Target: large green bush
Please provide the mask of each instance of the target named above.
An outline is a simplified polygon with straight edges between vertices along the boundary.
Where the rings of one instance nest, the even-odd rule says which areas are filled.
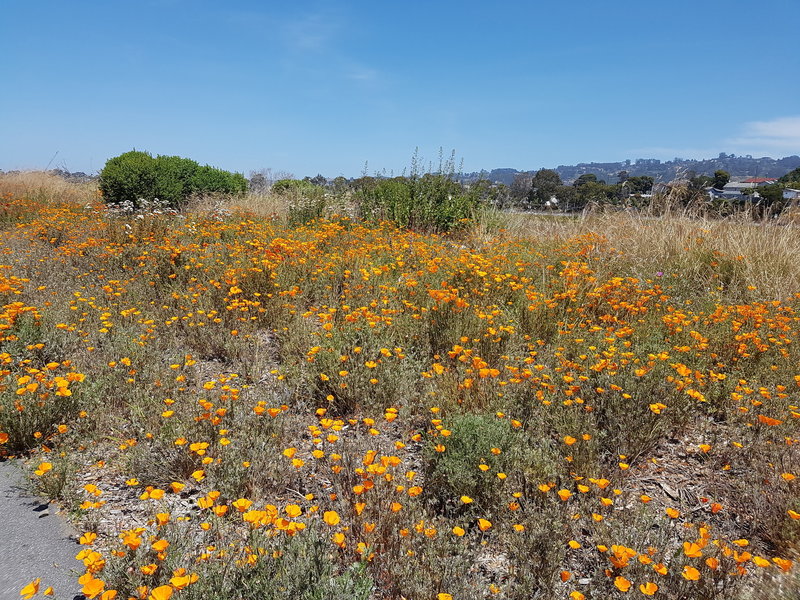
[[[138,208],[144,203],[159,202],[171,208],[179,208],[191,195],[214,193],[236,194],[247,190],[247,181],[242,174],[225,171],[208,166],[201,166],[193,160],[176,156],[153,156],[147,152],[133,150],[108,160],[100,174],[100,187],[104,200],[110,204],[125,204]]]

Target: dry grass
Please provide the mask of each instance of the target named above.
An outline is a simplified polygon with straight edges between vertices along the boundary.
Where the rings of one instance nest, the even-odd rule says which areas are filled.
[[[268,192],[258,193],[251,192],[241,197],[233,200],[217,197],[202,197],[193,199],[189,205],[188,212],[195,214],[212,214],[232,211],[261,218],[285,218],[288,212],[288,204],[285,198]]]
[[[697,278],[697,262],[716,257],[732,271],[731,277],[747,284],[740,291],[743,300],[757,296],[763,299],[780,299],[800,289],[800,230],[798,226],[776,221],[756,222],[741,217],[715,220],[691,218],[680,215],[650,217],[633,212],[616,212],[569,216],[547,216],[516,214],[507,217],[504,236],[511,239],[525,239],[555,244],[589,234],[597,236],[600,244],[613,250],[602,267],[606,272],[646,279],[652,278],[659,272],[667,274],[677,271],[684,277]],[[702,285],[710,282],[697,281]]]
[[[68,203],[84,204],[97,201],[97,186],[93,183],[77,184],[69,182],[63,178],[49,172],[41,171],[23,171],[12,173],[0,173],[0,194],[9,194],[19,198],[28,198],[34,200],[44,200]]]

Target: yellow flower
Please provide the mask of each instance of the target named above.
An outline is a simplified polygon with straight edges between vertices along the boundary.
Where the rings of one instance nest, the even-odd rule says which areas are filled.
[[[644,595],[652,596],[657,592],[659,588],[657,584],[651,582],[647,582],[644,584],[640,584],[639,589]]]
[[[28,600],[38,593],[40,585],[40,578],[37,578],[32,581],[23,587],[20,591],[20,595],[26,600]]]
[[[630,588],[632,584],[629,580],[621,576],[617,576],[614,581],[614,585],[618,589],[623,592],[627,592]]]
[[[84,545],[92,545],[97,537],[97,534],[93,532],[87,532],[82,535],[79,540],[79,544]]]
[[[148,600],[169,600],[173,593],[173,588],[168,585],[163,585],[153,589],[150,594]]]
[[[686,565],[683,570],[682,575],[685,579],[692,581],[696,581],[700,579],[700,572],[696,568]]]
[[[53,466],[51,462],[43,462],[39,464],[38,468],[34,471],[36,475],[41,476],[52,470]]]

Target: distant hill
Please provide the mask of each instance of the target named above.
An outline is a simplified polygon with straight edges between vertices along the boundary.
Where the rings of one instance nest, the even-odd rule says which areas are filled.
[[[758,158],[722,153],[716,158],[699,160],[678,158],[668,161],[663,161],[656,159],[641,159],[602,163],[580,163],[576,165],[560,165],[554,168],[565,183],[570,184],[581,175],[590,173],[609,183],[616,183],[618,173],[625,171],[631,176],[649,175],[657,182],[667,182],[684,177],[691,172],[695,175],[711,175],[719,169],[729,172],[732,178],[764,177],[777,178],[800,166],[800,156],[794,155],[778,159],[766,157]],[[510,185],[518,174],[526,172],[510,168],[499,168],[487,172],[483,172],[483,176],[491,181]],[[464,181],[477,180],[482,174],[478,172],[461,174],[460,178]]]

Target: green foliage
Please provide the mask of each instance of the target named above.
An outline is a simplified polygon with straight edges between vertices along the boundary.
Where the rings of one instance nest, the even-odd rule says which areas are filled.
[[[439,167],[435,172],[430,168],[426,171],[420,168],[418,154],[412,157],[411,172],[409,176],[402,176],[389,179],[364,176],[353,182],[353,197],[358,217],[369,220],[389,220],[403,227],[419,231],[436,232],[447,232],[457,229],[476,216],[479,209],[488,203],[489,199],[485,185],[467,186],[458,182],[455,177],[454,153],[446,161],[440,154]]]
[[[562,180],[556,171],[549,169],[541,169],[534,174],[532,181],[532,186],[529,197],[529,203],[533,206],[544,206],[550,201],[552,197],[556,196],[557,192],[562,185]]]
[[[420,176],[402,177],[377,180],[365,177],[357,181],[356,199],[361,218],[390,220],[403,227],[422,231],[445,232],[456,229],[466,221],[474,216],[476,210],[485,202],[482,198],[482,187],[466,188],[453,179],[452,173],[426,173]]]
[[[783,209],[785,204],[783,196],[783,186],[777,183],[775,184],[760,186],[755,190],[761,198],[761,201],[764,206],[764,208],[774,212],[778,212]]]
[[[107,203],[118,204],[127,203],[138,207],[140,198],[156,197],[163,194],[163,190],[159,189],[155,166],[153,157],[149,153],[138,151],[131,151],[108,160],[100,174],[100,190]]]
[[[576,194],[580,205],[583,206],[591,202],[601,204],[616,203],[619,198],[619,192],[620,186],[608,185],[601,181],[588,181],[576,188]]]
[[[315,192],[320,187],[308,180],[288,179],[282,179],[274,182],[271,188],[272,192],[274,193],[283,195],[293,193],[306,193]]]
[[[240,173],[233,173],[207,166],[200,166],[196,161],[176,156],[153,156],[147,152],[133,150],[109,159],[100,174],[100,190],[106,203],[118,205],[122,204],[138,208],[144,203],[159,202],[171,208],[179,208],[191,195],[200,194],[219,193],[234,194],[243,193],[247,188],[247,181]]]
[[[240,173],[233,173],[219,169],[207,165],[198,167],[191,179],[192,187],[195,193],[244,193],[247,189],[248,183],[246,178]]]
[[[706,188],[714,183],[715,179],[706,175],[699,175],[694,171],[687,172],[688,186],[691,191],[702,191]]]
[[[360,187],[358,191],[359,211],[362,217],[392,220],[402,226],[408,227],[411,221],[412,206],[411,197],[411,186],[406,178],[398,177],[393,179],[375,180],[371,178],[363,178],[368,180],[359,182]]]
[[[726,184],[730,181],[730,175],[727,171],[723,170],[715,170],[712,185],[716,190],[722,190]]]
[[[625,187],[630,193],[637,194],[646,194],[651,192],[654,184],[654,180],[653,177],[647,176],[636,176],[630,177],[625,181]]]
[[[589,183],[606,183],[603,181],[599,181],[596,175],[591,173],[587,173],[582,175],[577,178],[573,184],[573,186],[577,188]]]
[[[451,433],[448,437],[437,436],[430,439],[424,455],[426,479],[426,488],[441,504],[465,495],[474,499],[478,506],[488,507],[494,505],[494,497],[500,481],[495,474],[507,468],[514,454],[511,450],[517,436],[508,421],[499,419],[492,415],[466,414],[454,418],[446,423]],[[434,448],[438,444],[444,444],[445,450],[441,453]],[[491,467],[485,472],[478,468],[479,463]],[[493,448],[500,449],[500,454],[493,452]]]
[[[795,169],[784,175],[778,179],[778,183],[784,184],[788,184],[791,182],[800,182],[800,167]]]

